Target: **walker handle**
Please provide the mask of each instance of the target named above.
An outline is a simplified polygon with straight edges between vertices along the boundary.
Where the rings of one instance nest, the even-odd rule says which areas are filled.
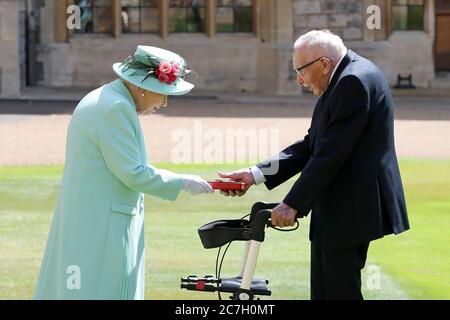
[[[272,225],[270,220],[271,216],[271,209],[275,208],[280,203],[276,203],[256,202],[252,207],[251,215],[250,216],[250,220],[252,231],[251,240],[261,241],[260,242],[264,241],[264,231],[265,227],[271,227],[277,230],[282,231],[292,231],[298,228],[298,220],[297,223],[297,227],[293,229],[285,230],[280,229]],[[297,214],[296,219],[300,218]]]
[[[253,221],[254,218],[259,211],[266,209],[272,209],[276,207],[280,203],[273,203],[261,202],[257,202],[253,204],[251,211],[250,217],[250,221]],[[269,217],[270,219],[270,216]]]
[[[251,240],[256,240],[254,241],[262,242],[264,241],[265,229],[268,224],[270,224],[271,210],[269,209],[263,209],[254,214],[250,221],[252,233],[251,234]]]

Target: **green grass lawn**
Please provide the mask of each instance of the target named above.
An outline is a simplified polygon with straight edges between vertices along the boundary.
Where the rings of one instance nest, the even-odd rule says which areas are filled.
[[[369,250],[367,266],[363,273],[363,288],[366,299],[450,299],[450,237],[450,161],[439,161],[407,159],[400,162],[412,230],[398,236],[389,236],[373,242]],[[212,195],[190,196],[182,193],[176,202],[163,201],[146,195],[146,299],[216,299],[218,294],[180,290],[180,277],[192,274],[201,276],[215,273],[216,249],[203,249],[197,233],[197,227],[214,220],[239,218],[248,213],[252,204],[258,200],[277,201],[282,200],[293,180],[270,192],[263,186],[254,187],[243,198],[227,198],[218,193]],[[0,299],[31,299],[36,282],[62,174],[62,166],[40,167],[0,167]],[[269,287],[272,291],[271,299],[309,299],[309,243],[308,239],[309,217],[300,221],[300,229],[290,234],[267,229],[265,242],[262,244],[256,270],[256,277],[264,277],[270,280]],[[208,179],[216,179],[216,171],[227,169],[231,170],[242,166],[185,165],[176,167],[168,164],[160,164],[156,166],[182,173],[198,174]],[[222,268],[222,276],[234,276],[238,274],[244,247],[242,242],[235,242],[229,249]],[[371,287],[370,269],[375,265],[381,272],[381,280],[376,288]]]

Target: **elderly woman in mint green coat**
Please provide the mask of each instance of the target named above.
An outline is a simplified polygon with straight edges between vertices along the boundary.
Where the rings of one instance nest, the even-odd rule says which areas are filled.
[[[188,72],[183,58],[175,53],[155,47],[139,46],[134,54],[121,63],[114,64],[113,69],[120,78],[91,92],[82,99],[76,108],[70,122],[67,137],[66,159],[60,191],[35,292],[34,299],[144,299],[144,193],[174,202],[181,191],[197,194],[214,192],[208,183],[198,176],[179,174],[157,168],[149,164],[143,135],[137,115],[152,112],[167,104],[167,95],[181,95],[189,92],[194,86],[183,79]]]

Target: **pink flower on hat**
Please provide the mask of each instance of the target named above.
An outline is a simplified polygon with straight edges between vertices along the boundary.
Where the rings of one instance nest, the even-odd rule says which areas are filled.
[[[160,82],[164,82],[165,83],[170,84],[176,81],[179,74],[179,67],[177,63],[172,64],[166,61],[161,61],[158,66],[154,71],[155,76],[157,77]]]
[[[165,61],[161,61],[159,65],[159,70],[163,73],[167,74],[171,72],[172,68],[172,66],[169,62]]]

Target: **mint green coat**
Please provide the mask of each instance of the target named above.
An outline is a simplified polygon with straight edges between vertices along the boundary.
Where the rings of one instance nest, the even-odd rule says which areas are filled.
[[[165,199],[174,201],[180,192],[182,183],[181,177],[174,173],[156,168],[148,164],[147,152],[142,132],[132,97],[121,80],[116,80],[93,91],[84,97],[77,106],[70,121],[67,138],[66,157],[61,189],[54,213],[51,227],[34,296],[35,299],[144,299],[144,193]]]

